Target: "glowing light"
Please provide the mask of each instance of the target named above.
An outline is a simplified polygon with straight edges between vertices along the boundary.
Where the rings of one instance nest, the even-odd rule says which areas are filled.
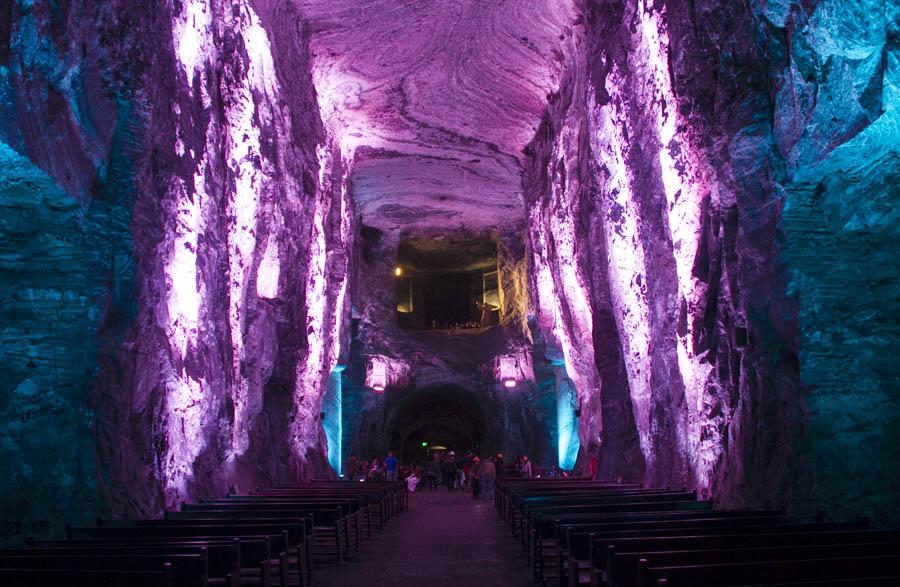
[[[245,74],[238,78],[239,83],[227,86],[223,93],[227,131],[224,144],[228,169],[234,179],[234,188],[228,195],[226,215],[228,222],[227,236],[229,268],[229,329],[231,340],[232,378],[231,397],[234,410],[232,433],[232,449],[241,455],[249,444],[250,383],[243,368],[246,303],[249,275],[258,243],[256,238],[260,199],[276,174],[272,161],[263,155],[260,127],[267,124],[275,124],[276,113],[266,100],[256,99],[261,95],[278,96],[281,91],[274,68],[269,41],[256,13],[248,4],[238,4],[241,15],[229,24],[239,29],[247,55]],[[269,238],[260,269],[264,270],[262,283],[256,286],[266,295],[277,296],[278,262],[277,240]]]
[[[204,196],[202,174],[199,170],[195,180],[195,194],[188,194],[183,180],[176,178],[170,192],[176,200],[176,211],[175,215],[172,256],[166,266],[167,282],[167,305],[169,321],[168,336],[177,350],[180,360],[185,357],[188,345],[196,337],[201,303],[201,286],[198,282],[197,261],[198,238],[203,229],[203,220],[201,214],[201,204]]]
[[[268,239],[266,248],[262,259],[257,270],[256,288],[257,296],[263,299],[277,299],[279,291],[280,263],[278,252],[278,243],[275,234],[270,234]]]
[[[699,151],[692,148],[689,138],[677,136],[678,105],[672,88],[668,66],[669,42],[664,6],[657,10],[639,6],[642,49],[645,54],[649,72],[652,77],[650,86],[658,92],[650,106],[655,115],[660,143],[659,158],[661,178],[668,205],[668,220],[680,298],[686,303],[688,312],[687,331],[677,339],[677,352],[679,369],[684,385],[689,413],[688,417],[687,436],[679,434],[680,449],[691,456],[695,472],[701,487],[708,486],[711,468],[721,451],[721,440],[714,433],[701,440],[701,413],[703,409],[705,384],[712,369],[712,364],[700,362],[693,354],[694,322],[690,317],[702,309],[706,295],[706,285],[693,277],[693,267],[700,240],[702,202],[709,194],[705,186],[713,183],[705,180],[712,172],[708,165],[704,165]]]
[[[632,191],[633,178],[625,161],[624,153],[627,143],[623,134],[627,122],[624,114],[611,104],[602,108],[596,105],[593,95],[589,94],[589,109],[596,113],[593,119],[595,126],[591,135],[592,150],[610,172],[604,191],[609,195],[601,200],[601,211],[605,217],[604,232],[607,243],[611,299],[616,310],[615,317],[621,336],[623,353],[641,449],[649,465],[653,455],[650,434],[651,369],[649,353],[650,330],[649,309],[646,302],[646,267],[641,238],[641,226],[638,205]],[[613,68],[607,83],[614,87],[626,85],[618,70]]]
[[[328,382],[328,387],[323,399],[323,407],[328,406],[322,424],[326,438],[327,459],[333,471],[340,476],[342,472],[342,383],[341,375],[344,366],[339,364],[332,372]]]
[[[394,275],[399,277],[403,275],[403,271],[402,267],[398,267],[400,266],[396,267],[394,271]]]
[[[183,5],[182,15],[176,16],[173,22],[173,38],[176,53],[180,63],[188,78],[192,79],[200,62],[207,60],[209,48],[212,44],[211,35],[211,16],[209,7],[204,0],[187,0]]]
[[[387,377],[387,366],[384,360],[380,357],[372,357],[369,363],[369,367],[367,375],[367,386],[379,393],[385,390],[388,382]]]
[[[421,445],[423,447],[427,447],[429,443],[427,442],[422,442]]]
[[[498,358],[498,369],[500,378],[502,383],[505,388],[514,388],[517,383],[519,369],[517,359],[513,356],[505,355]]]
[[[580,446],[580,440],[578,434],[578,419],[575,413],[575,404],[574,397],[576,393],[572,380],[567,377],[565,365],[557,364],[554,368],[556,382],[557,404],[558,464],[559,468],[568,471],[574,468]]]

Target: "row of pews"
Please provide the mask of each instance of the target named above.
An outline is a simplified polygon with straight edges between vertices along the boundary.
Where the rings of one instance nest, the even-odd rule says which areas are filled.
[[[392,518],[407,508],[407,494],[401,482],[360,482],[314,481],[293,486],[269,489],[181,505],[180,511],[167,511],[163,519],[131,520],[98,519],[93,527],[67,527],[65,540],[31,541],[24,547],[0,550],[0,586],[176,587],[238,586],[281,587],[311,585],[317,565],[339,564],[360,549],[362,542],[383,530]]]
[[[805,586],[900,586],[900,531],[868,529],[867,520],[845,523],[787,519],[783,511],[733,510],[713,509],[710,501],[698,500],[695,492],[682,489],[644,488],[638,485],[604,483],[583,479],[530,479],[501,478],[494,499],[499,517],[506,522],[532,566],[534,579],[541,584],[554,583],[564,586],[590,585],[594,587]]]

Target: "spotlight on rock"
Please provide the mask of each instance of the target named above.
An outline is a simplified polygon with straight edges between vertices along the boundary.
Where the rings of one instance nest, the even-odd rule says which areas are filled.
[[[387,384],[387,367],[385,363],[378,358],[371,358],[369,365],[369,370],[367,376],[367,384],[374,392],[381,393],[385,391]]]
[[[499,376],[504,388],[511,389],[516,387],[519,372],[517,360],[514,356],[506,355],[499,357],[498,366]]]

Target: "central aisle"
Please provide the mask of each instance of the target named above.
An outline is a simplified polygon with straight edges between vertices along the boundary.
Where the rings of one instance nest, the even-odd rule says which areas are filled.
[[[492,502],[473,500],[470,494],[442,490],[432,493],[426,491],[409,495],[409,509],[393,519],[385,532],[363,542],[361,551],[339,567],[318,567],[313,582],[316,587],[361,586],[385,586],[468,587],[493,585],[523,587],[532,585],[529,567],[520,548],[513,540],[507,527],[497,518]]]

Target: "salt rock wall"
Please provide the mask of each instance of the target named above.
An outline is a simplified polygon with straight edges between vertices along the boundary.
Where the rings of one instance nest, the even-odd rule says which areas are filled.
[[[338,145],[330,141],[320,120],[299,18],[285,2],[241,2],[225,6],[193,1],[158,7],[146,18],[166,30],[166,51],[151,62],[143,78],[147,101],[148,155],[142,162],[133,227],[139,278],[139,310],[131,337],[112,361],[101,385],[118,404],[101,427],[104,463],[117,483],[107,486],[111,504],[123,508],[156,511],[190,498],[325,473],[324,439],[318,417],[327,379],[336,360],[345,305],[347,252],[350,248],[352,212],[346,197],[346,170]],[[121,481],[143,470],[153,481],[135,501],[135,487]]]
[[[897,144],[897,7],[883,3],[757,3],[589,1],[564,44],[569,69],[530,148],[525,178],[534,291],[542,326],[558,344],[589,413],[581,418],[582,444],[601,453],[601,475],[669,484],[686,482],[726,505],[787,506],[796,512],[819,508],[835,519],[867,514],[882,524],[897,523],[898,445],[895,409],[898,375],[892,351],[897,345]]]
[[[531,162],[525,178],[533,278],[541,321],[559,345],[582,401],[581,444],[600,454],[600,474],[658,484],[692,486],[726,504],[777,506],[800,497],[800,444],[805,418],[798,364],[797,310],[788,295],[781,257],[781,205],[773,190],[777,165],[769,107],[767,67],[756,18],[741,5],[714,3],[588,2],[565,44],[569,69],[530,148]]]
[[[99,493],[95,430],[97,414],[90,396],[100,350],[118,344],[135,313],[130,227],[137,125],[130,100],[114,91],[119,82],[105,68],[112,54],[103,46],[102,24],[109,15],[109,5],[32,2],[7,2],[0,8],[0,266],[2,322],[0,400],[0,509],[3,513],[0,540],[18,541],[28,534],[60,533],[63,522],[85,523],[105,508]]]
[[[69,197],[76,224],[57,221],[84,241],[79,255],[104,259],[105,264],[85,266],[88,319],[53,341],[85,370],[72,385],[71,404],[97,419],[83,421],[95,441],[78,445],[87,457],[51,469],[32,453],[22,452],[23,471],[40,464],[33,477],[60,477],[88,468],[86,486],[99,485],[107,502],[101,506],[115,514],[152,514],[200,494],[216,494],[269,482],[290,480],[327,470],[318,408],[330,369],[336,361],[344,316],[348,251],[351,247],[353,214],[346,191],[347,163],[339,141],[322,125],[300,18],[286,2],[239,2],[223,6],[197,2],[168,2],[134,6],[112,0],[70,8],[48,3],[17,3],[3,19],[4,101],[4,140],[51,176]],[[97,207],[108,209],[104,222],[86,222]]]
[[[785,169],[774,189],[784,202],[785,256],[791,268],[789,289],[799,302],[801,375],[809,388],[809,432],[805,448],[815,482],[813,494],[822,508],[837,518],[864,514],[881,525],[900,525],[900,431],[896,406],[900,396],[900,367],[896,360],[900,331],[900,245],[900,219],[897,206],[900,196],[900,7],[894,2],[841,2],[825,0],[809,5],[791,2],[760,4],[758,9],[766,30],[771,61],[774,138]]]

